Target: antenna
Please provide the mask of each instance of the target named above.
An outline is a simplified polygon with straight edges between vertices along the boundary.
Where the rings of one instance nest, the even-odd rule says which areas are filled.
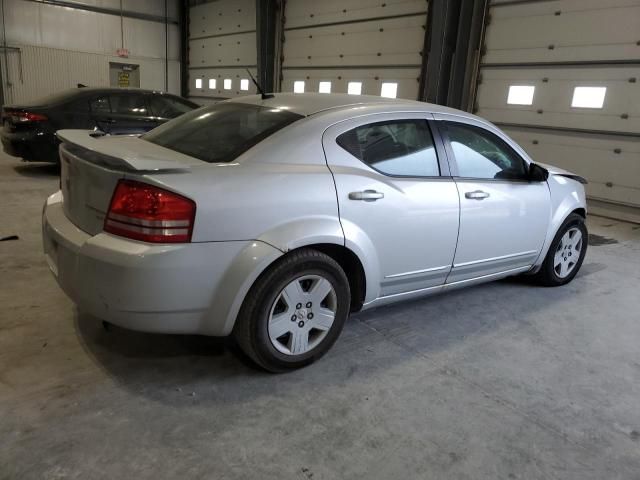
[[[248,68],[246,70],[252,81],[256,87],[261,96],[263,100],[271,98],[275,98],[273,94],[265,94],[263,90],[251,73]]]

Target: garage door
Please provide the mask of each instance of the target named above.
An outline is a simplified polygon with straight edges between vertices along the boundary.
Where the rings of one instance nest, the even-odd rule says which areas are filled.
[[[534,159],[574,171],[590,180],[587,189],[592,212],[640,222],[640,0],[561,0],[551,1],[493,0],[490,5],[477,96],[477,113],[500,125],[527,150]]]
[[[245,69],[249,69],[255,77],[257,56],[256,49],[256,15],[255,0],[220,0],[193,6],[189,10],[189,46],[188,87],[189,97],[200,103],[256,93],[255,88]]]
[[[417,99],[427,16],[427,2],[423,0],[382,0],[376,3],[369,0],[288,0],[285,7],[283,57],[280,89],[284,92],[324,92],[381,95],[412,99]]]

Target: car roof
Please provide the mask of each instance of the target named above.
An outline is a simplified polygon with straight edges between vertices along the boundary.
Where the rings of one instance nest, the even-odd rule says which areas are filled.
[[[389,106],[396,110],[400,106],[415,111],[423,111],[429,113],[450,113],[459,115],[472,116],[468,113],[435,104],[405,99],[397,99],[366,95],[331,94],[315,93],[274,93],[272,98],[262,99],[260,95],[253,95],[234,98],[226,102],[251,104],[287,110],[305,116],[313,115],[330,110],[349,109],[355,106],[379,106],[383,108]]]
[[[31,107],[46,107],[59,105],[79,99],[89,95],[98,95],[114,93],[130,93],[153,94],[176,96],[174,95],[160,91],[134,88],[98,87],[78,87],[64,90],[55,93],[44,97],[40,97],[29,101],[24,101],[14,105],[5,105],[8,107],[26,108]],[[183,99],[191,103],[191,100]]]

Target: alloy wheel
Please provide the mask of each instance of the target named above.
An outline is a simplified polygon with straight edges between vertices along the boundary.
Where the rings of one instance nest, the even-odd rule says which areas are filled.
[[[326,337],[334,322],[337,309],[337,295],[331,283],[325,278],[319,275],[305,275],[295,279],[285,286],[277,296],[271,308],[268,323],[268,335],[273,346],[280,352],[287,355],[301,355],[313,349]]]
[[[558,245],[554,258],[554,268],[556,275],[560,278],[566,278],[575,268],[579,260],[583,245],[583,237],[582,232],[576,227],[568,229],[562,237]]]

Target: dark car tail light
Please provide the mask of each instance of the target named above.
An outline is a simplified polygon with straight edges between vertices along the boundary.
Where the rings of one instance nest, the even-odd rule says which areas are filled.
[[[14,122],[24,123],[29,122],[34,122],[47,121],[48,117],[45,115],[37,113],[25,111],[16,111],[8,110],[3,113],[3,117],[11,117]]]
[[[119,180],[115,190],[104,222],[104,231],[120,236],[152,243],[181,243],[190,242],[193,229],[196,207],[193,201],[176,193],[144,183],[127,180]]]

